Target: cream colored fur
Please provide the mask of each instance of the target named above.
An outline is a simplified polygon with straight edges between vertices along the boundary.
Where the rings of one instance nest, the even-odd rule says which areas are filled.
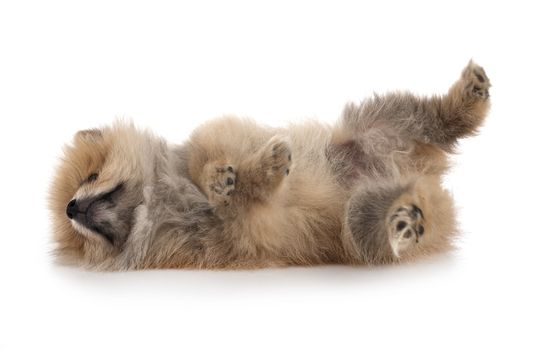
[[[149,132],[136,129],[131,123],[119,122],[110,127],[79,132],[66,148],[50,192],[57,257],[64,262],[101,270],[116,270],[154,268],[249,268],[336,263],[351,264],[372,264],[401,262],[448,250],[456,232],[454,210],[450,194],[441,187],[441,177],[448,168],[447,156],[454,148],[458,139],[474,134],[484,118],[489,106],[488,90],[490,83],[482,68],[471,62],[445,97],[420,98],[408,93],[397,93],[374,97],[357,106],[350,103],[334,126],[313,121],[281,128],[262,126],[249,119],[226,117],[200,125],[184,145],[172,145]]]

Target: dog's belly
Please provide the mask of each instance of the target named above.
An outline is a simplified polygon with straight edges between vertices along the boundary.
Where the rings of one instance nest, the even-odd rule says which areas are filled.
[[[367,177],[378,175],[385,173],[383,162],[366,153],[362,146],[354,140],[350,140],[343,143],[335,144],[329,144],[327,152],[327,156],[332,168],[340,183],[349,187]]]

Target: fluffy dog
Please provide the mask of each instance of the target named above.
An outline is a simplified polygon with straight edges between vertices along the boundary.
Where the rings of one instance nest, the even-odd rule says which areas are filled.
[[[120,270],[154,268],[257,268],[273,266],[331,264],[376,264],[406,261],[450,249],[456,230],[452,197],[441,186],[441,177],[448,168],[447,158],[460,138],[473,135],[484,119],[489,107],[489,80],[482,68],[471,61],[446,95],[424,98],[408,93],[392,93],[367,99],[359,105],[347,104],[339,121],[333,126],[312,122],[281,129],[262,126],[250,120],[227,117],[204,124],[194,131],[189,140],[181,145],[173,145],[145,130],[138,130],[131,123],[117,122],[113,126],[77,132],[71,145],[67,145],[50,190],[50,199],[56,255],[62,262],[99,270]]]

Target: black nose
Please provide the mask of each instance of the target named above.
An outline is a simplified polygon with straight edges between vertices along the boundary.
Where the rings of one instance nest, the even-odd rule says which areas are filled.
[[[72,199],[68,204],[66,209],[66,213],[69,219],[73,219],[73,218],[76,214],[78,211],[78,207],[77,203],[75,199]]]

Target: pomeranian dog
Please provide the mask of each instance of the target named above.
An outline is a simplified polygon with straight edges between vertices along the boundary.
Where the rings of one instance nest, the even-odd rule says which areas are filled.
[[[473,135],[484,120],[489,107],[489,79],[482,68],[470,61],[458,80],[444,96],[420,97],[405,92],[376,95],[360,104],[347,104],[339,121],[333,126],[312,122],[280,129],[261,126],[250,120],[227,117],[204,124],[194,131],[188,141],[181,145],[173,145],[147,131],[137,129],[130,123],[118,121],[112,126],[77,132],[72,143],[66,146],[50,190],[50,207],[52,212],[55,253],[61,262],[98,270],[120,270],[162,268],[248,269],[276,266],[329,264],[377,264],[407,261],[449,250],[456,232],[455,215],[451,195],[441,187],[441,178],[448,168],[447,158],[460,138]]]

